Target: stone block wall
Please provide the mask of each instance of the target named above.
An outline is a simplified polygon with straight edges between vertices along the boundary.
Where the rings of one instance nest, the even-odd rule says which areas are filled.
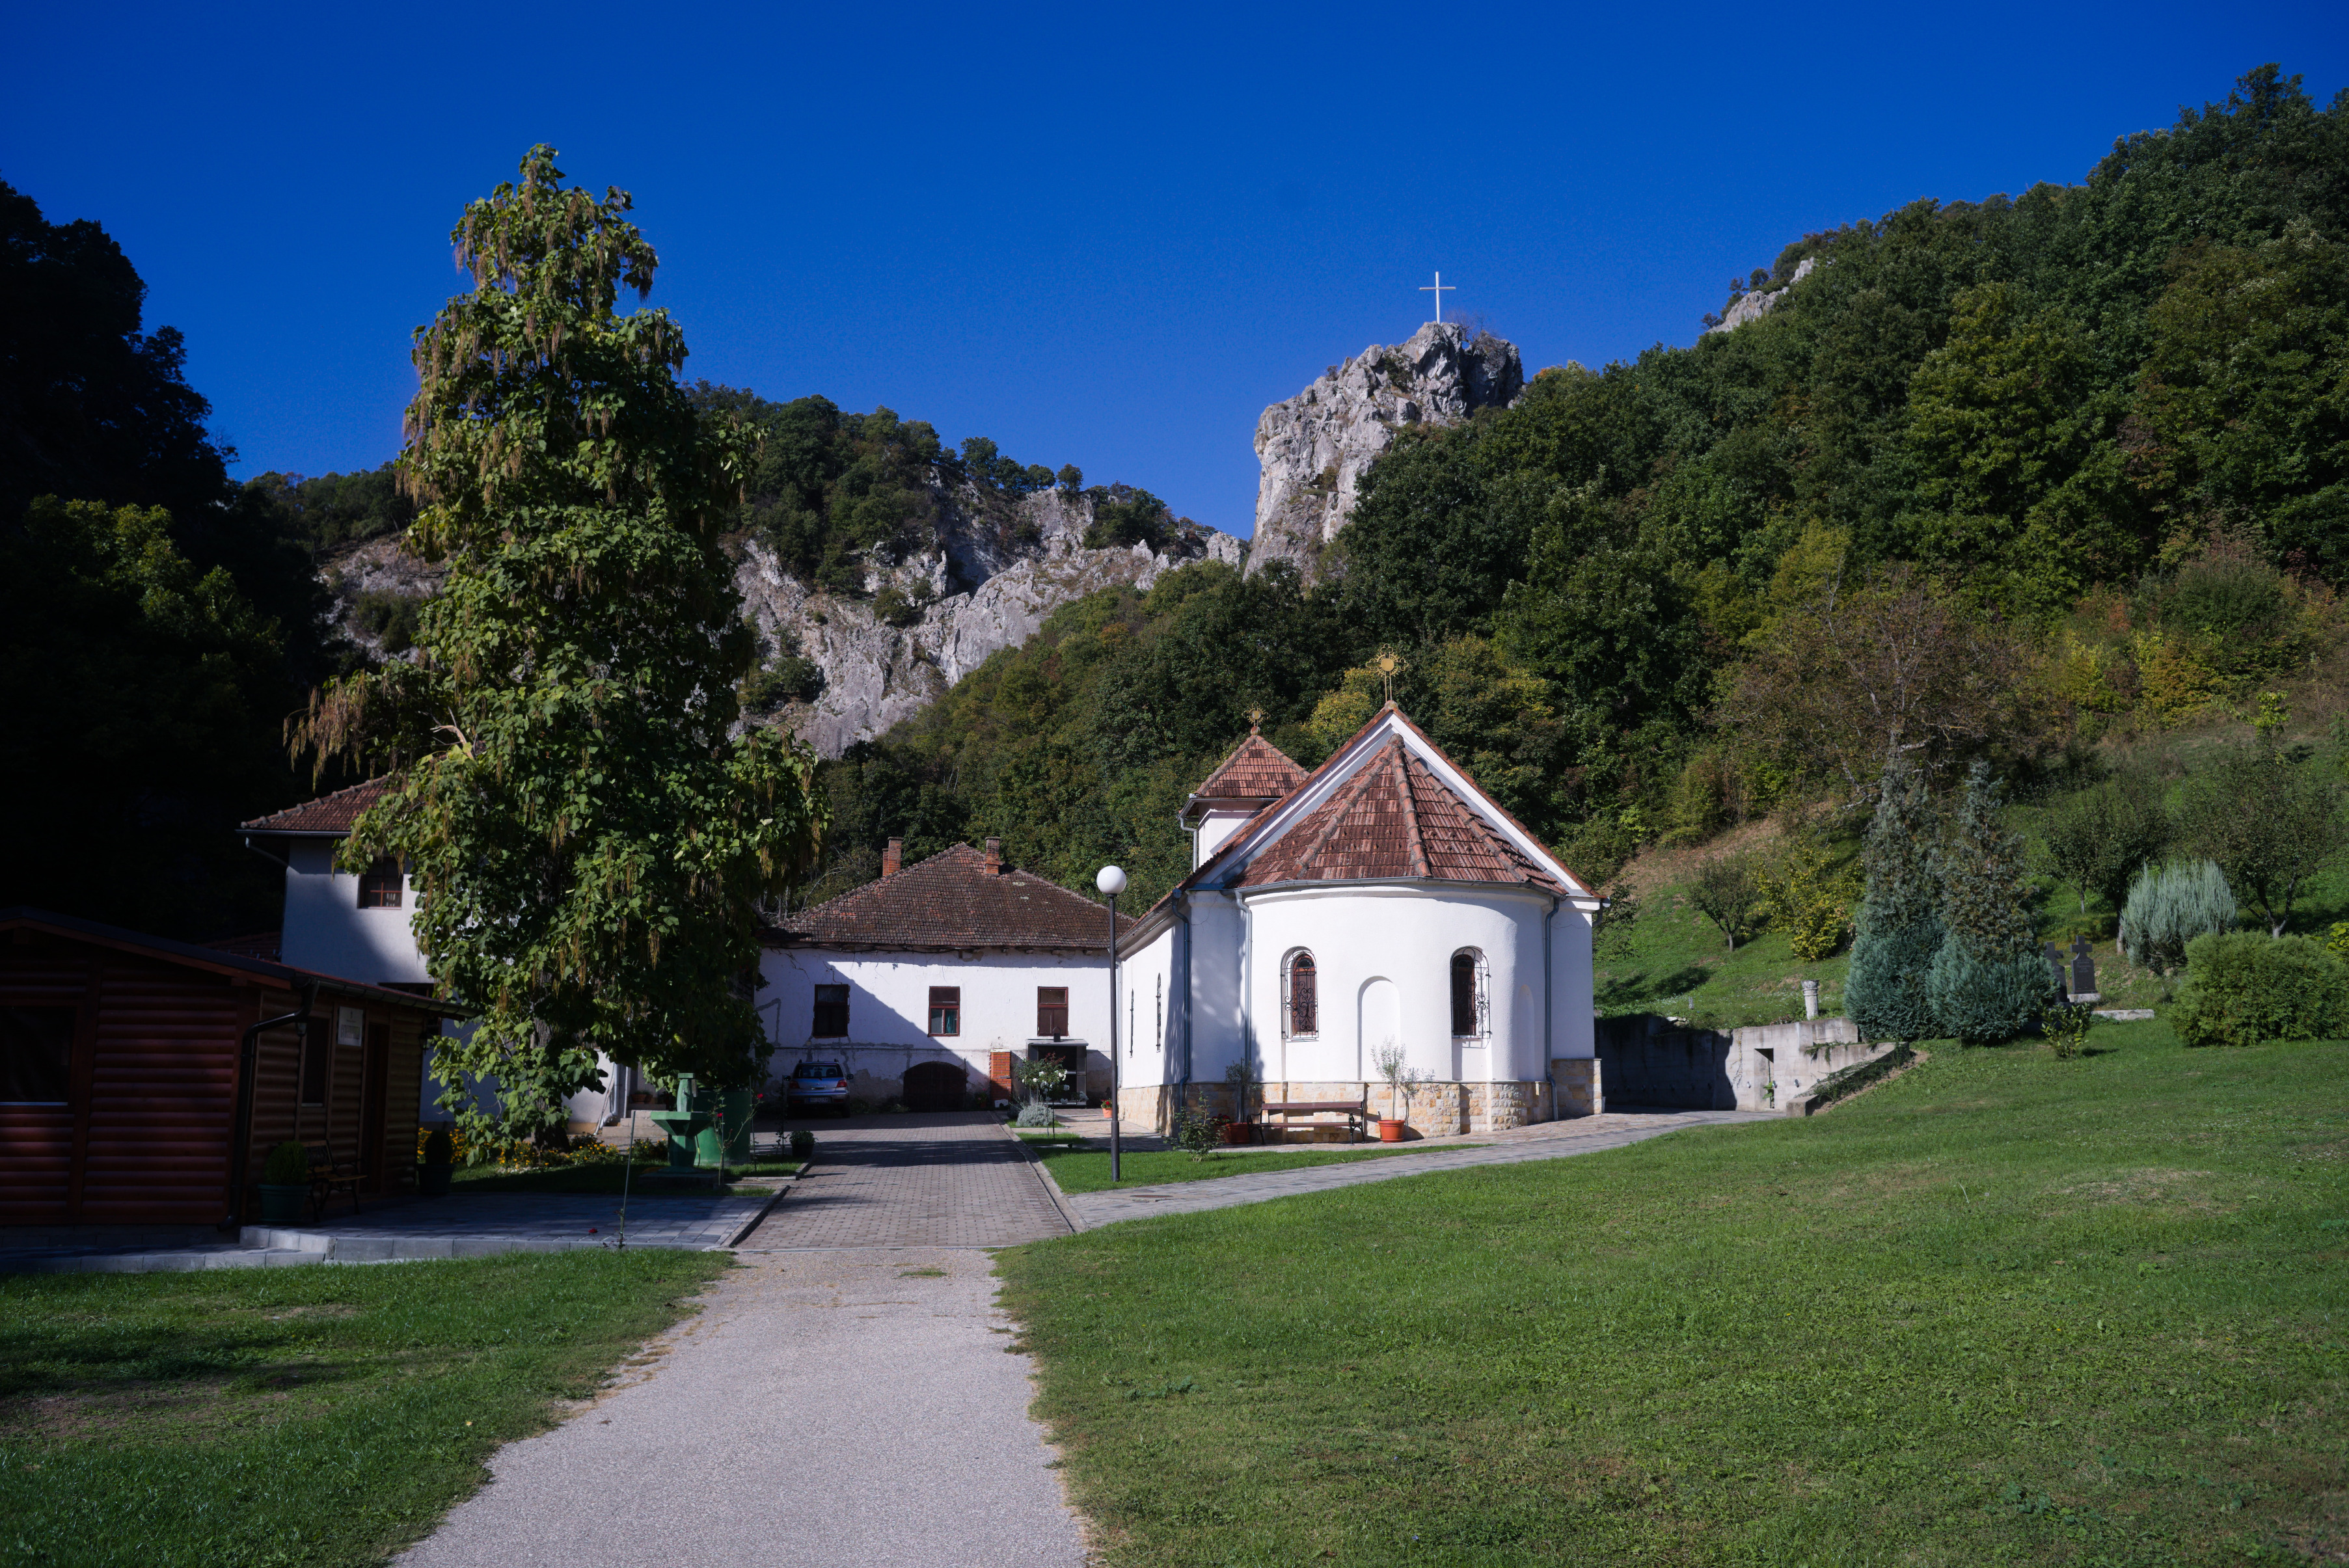
[[[1556,1058],[1550,1063],[1557,1096],[1556,1117],[1561,1119],[1599,1114],[1606,1109],[1599,1059],[1592,1058]]]

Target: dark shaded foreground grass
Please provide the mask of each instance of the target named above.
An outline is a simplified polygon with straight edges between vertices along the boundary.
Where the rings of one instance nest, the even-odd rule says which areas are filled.
[[[1004,1253],[1009,1301],[1042,1367],[1039,1409],[1061,1441],[1071,1487],[1114,1564],[1917,1563],[2333,1562],[2349,1560],[2349,1046],[2189,1052],[2155,1024],[2100,1028],[2094,1057],[2058,1062],[2042,1049],[1934,1050],[1931,1059],[1818,1119],[1689,1130],[1606,1154],[1426,1176],[1223,1211],[1126,1223]]]
[[[707,1253],[587,1251],[356,1267],[0,1277],[0,1563],[202,1565],[373,1563],[424,1532],[485,1479],[482,1463],[498,1445],[544,1429],[557,1399],[591,1394],[616,1363],[688,1309],[683,1303],[728,1264]]]
[[[1110,1179],[1110,1155],[1105,1140],[1095,1139],[1073,1149],[1038,1144],[1034,1149],[1065,1192],[1080,1193],[1169,1182],[1198,1181],[1409,1154],[1422,1151],[1411,1146],[1392,1147],[1313,1146],[1312,1152],[1250,1151],[1244,1147],[1212,1150],[1205,1161],[1180,1150],[1124,1151],[1120,1161],[1123,1181],[1113,1184]],[[1444,1144],[1425,1150],[1480,1147],[1475,1144]]]

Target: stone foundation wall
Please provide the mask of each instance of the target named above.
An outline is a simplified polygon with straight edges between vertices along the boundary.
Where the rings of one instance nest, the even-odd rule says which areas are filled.
[[[1599,1058],[1554,1058],[1551,1065],[1557,1099],[1557,1119],[1572,1119],[1601,1113],[1606,1109],[1601,1068]]]

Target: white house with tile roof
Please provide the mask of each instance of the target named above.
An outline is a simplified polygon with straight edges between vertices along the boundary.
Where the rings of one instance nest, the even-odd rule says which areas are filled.
[[[1368,1100],[1373,1114],[1394,1114],[1375,1061],[1384,1047],[1400,1047],[1416,1081],[1403,1116],[1422,1135],[1488,1130],[1601,1109],[1594,1050],[1591,935],[1600,899],[1391,704],[1309,775],[1254,733],[1191,799],[1184,816],[1195,837],[1195,869],[1123,938],[1120,1010],[1130,1026],[1120,1057],[1124,1117],[1166,1126],[1185,1105],[1229,1109],[1228,1068],[1246,1062],[1269,1101]]]
[[[771,1068],[786,1075],[802,1061],[838,1062],[851,1077],[854,1094],[876,1105],[897,1099],[915,1109],[963,1109],[974,1098],[1013,1099],[1012,1062],[1052,1056],[1071,1071],[1071,1094],[1097,1099],[1108,1090],[1110,913],[1104,905],[1005,862],[1000,840],[988,839],[983,850],[959,843],[911,866],[901,866],[902,841],[889,841],[881,878],[790,916],[766,934],[760,1005],[777,1047]]]

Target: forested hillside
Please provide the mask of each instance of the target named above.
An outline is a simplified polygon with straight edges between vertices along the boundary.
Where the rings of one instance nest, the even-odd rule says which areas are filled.
[[[1588,876],[1604,879],[1637,845],[1666,833],[1692,837],[1795,798],[1858,802],[1895,745],[1939,769],[1982,755],[2019,783],[2107,739],[2245,712],[2262,690],[2304,721],[2339,700],[2349,526],[2349,102],[2321,108],[2272,67],[2164,132],[2128,136],[2080,182],[1960,203],[1921,200],[1876,220],[1801,238],[1732,290],[1784,289],[1772,308],[1735,328],[1598,370],[1544,370],[1515,407],[1402,440],[1371,468],[1324,587],[1195,565],[1141,597],[1118,592],[1068,608],[1028,647],[1002,654],[932,710],[834,766],[835,856],[823,892],[869,876],[879,839],[903,832],[913,853],[981,832],[1004,834],[1023,861],[1072,883],[1114,858],[1154,897],[1184,864],[1174,815],[1185,791],[1264,708],[1272,738],[1309,764],[1376,706],[1368,659],[1383,645],[1407,658],[1397,699]]]

